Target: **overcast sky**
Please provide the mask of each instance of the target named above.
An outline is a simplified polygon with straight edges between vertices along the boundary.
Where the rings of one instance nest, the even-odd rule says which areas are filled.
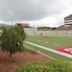
[[[72,14],[72,0],[0,0],[0,20],[3,21],[27,21],[33,26],[52,26],[50,27],[54,26],[58,26],[63,24],[63,18],[68,15],[71,14]]]

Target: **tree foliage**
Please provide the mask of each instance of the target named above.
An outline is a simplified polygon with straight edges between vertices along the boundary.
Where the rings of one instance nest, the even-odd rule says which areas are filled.
[[[2,33],[0,37],[0,44],[2,52],[3,51],[7,51],[5,52],[9,53],[9,57],[12,57],[12,54],[15,54],[17,52],[21,52],[23,49],[23,43],[26,38],[25,32],[24,31],[22,27],[17,25],[13,27],[6,27],[2,29]]]

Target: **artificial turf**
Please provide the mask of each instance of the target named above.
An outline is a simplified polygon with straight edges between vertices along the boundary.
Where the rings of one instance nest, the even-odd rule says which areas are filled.
[[[35,50],[35,51],[39,51],[47,55],[56,59],[57,60],[67,62],[72,62],[72,59],[62,56],[57,54],[43,49],[30,45],[26,43],[25,44],[25,45]]]
[[[63,48],[72,47],[72,37],[67,37],[63,36],[65,37],[28,37],[27,40],[28,41],[41,45],[49,48],[55,48],[53,49],[59,48]]]
[[[38,45],[45,46],[46,47],[55,49],[62,48],[72,47],[72,37],[65,37],[67,36],[61,37],[39,37],[35,36],[37,37],[33,36],[35,37],[29,37],[28,36],[27,41],[38,44]],[[70,61],[71,63],[72,59],[59,55],[46,50],[36,47],[32,46],[28,44],[25,44],[32,48],[34,48],[34,49],[43,53],[56,59],[56,60],[65,61]]]

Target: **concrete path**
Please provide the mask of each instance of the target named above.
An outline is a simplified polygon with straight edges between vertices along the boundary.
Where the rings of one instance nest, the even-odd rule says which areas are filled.
[[[65,53],[58,51],[57,51],[53,49],[42,46],[31,42],[26,41],[24,42],[33,46],[40,47],[38,48],[44,49],[57,54],[70,58],[72,58],[72,55]]]

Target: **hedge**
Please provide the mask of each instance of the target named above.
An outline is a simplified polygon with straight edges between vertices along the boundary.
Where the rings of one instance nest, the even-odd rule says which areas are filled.
[[[69,66],[69,64],[62,62],[52,61],[54,62],[39,62],[29,63],[21,67],[16,68],[16,72],[72,72],[72,70]]]

